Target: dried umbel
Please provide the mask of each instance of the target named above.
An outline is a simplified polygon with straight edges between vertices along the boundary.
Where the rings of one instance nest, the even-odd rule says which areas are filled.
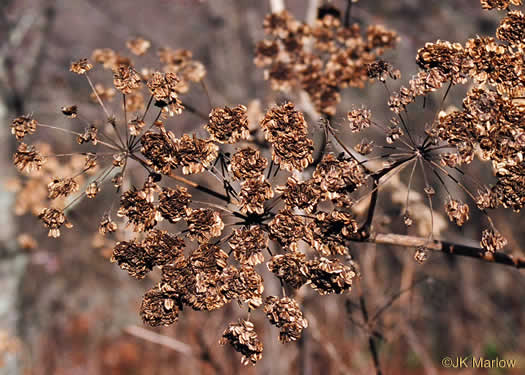
[[[318,12],[319,17],[312,26],[298,21],[286,10],[268,15],[264,21],[263,26],[268,38],[257,43],[255,62],[257,66],[266,67],[265,78],[270,81],[272,88],[276,90],[302,89],[307,93],[319,113],[332,117],[340,100],[340,90],[349,87],[363,87],[369,79],[368,65],[375,62],[386,50],[395,47],[399,38],[396,33],[380,25],[370,25],[363,33],[358,23],[344,24],[340,18],[342,13],[329,5],[331,10]],[[396,79],[399,74],[391,72],[391,76]]]
[[[308,324],[301,311],[297,302],[291,298],[285,297],[280,299],[274,296],[270,296],[265,300],[264,311],[270,322],[280,328],[280,332],[279,337],[280,341],[284,343],[294,341],[300,338],[303,329],[307,328]]]
[[[173,188],[165,187],[159,195],[159,204],[158,209],[163,218],[172,223],[176,223],[184,217],[185,218],[189,204],[191,201],[191,195],[185,187],[179,186]]]
[[[331,153],[325,155],[313,174],[314,179],[320,188],[326,200],[327,199],[333,199],[337,198],[341,195],[349,194],[353,192],[359,187],[364,184],[366,177],[362,168],[359,164],[353,160],[339,160]]]
[[[446,211],[449,218],[454,223],[458,226],[462,226],[469,218],[469,206],[459,201],[454,199],[450,199],[446,204]]]
[[[136,190],[129,190],[122,194],[120,201],[120,207],[117,213],[118,217],[127,217],[129,224],[133,224],[135,232],[147,231],[153,228],[157,223],[158,215],[155,206],[148,199],[147,193],[143,190],[138,191]]]
[[[193,83],[203,79],[205,71],[187,50],[158,49],[161,70],[135,67],[134,60],[108,49],[94,51],[91,59],[113,73],[113,88],[92,82],[88,72],[95,67],[86,58],[73,64],[72,70],[85,77],[93,91],[91,96],[102,110],[105,124],[86,120],[80,108],[74,105],[60,109],[68,121],[82,121],[81,132],[65,129],[77,139],[79,154],[54,154],[51,147],[23,143],[45,129],[55,129],[26,115],[15,119],[10,127],[19,144],[12,161],[26,175],[17,188],[16,211],[36,213],[54,238],[71,225],[65,216],[83,196],[96,201],[112,196],[118,204],[106,204],[98,229],[98,242],[111,249],[111,261],[135,278],[143,279],[157,267],[162,279],[144,295],[140,312],[145,323],[155,326],[175,323],[185,308],[209,312],[236,302],[248,317],[230,325],[221,339],[243,354],[243,363],[254,363],[262,357],[262,345],[249,318],[262,312],[280,331],[281,342],[297,341],[306,325],[298,300],[290,298],[308,285],[321,295],[348,293],[359,274],[357,265],[351,260],[354,242],[375,242],[377,226],[374,220],[378,196],[386,181],[395,176],[403,191],[391,195],[405,209],[399,216],[409,228],[428,236],[413,256],[421,263],[427,259],[430,246],[443,226],[434,212],[434,201],[446,195],[445,212],[454,224],[465,225],[475,206],[491,225],[481,235],[481,247],[474,255],[485,260],[505,258],[500,252],[507,242],[493,225],[489,209],[506,206],[518,212],[525,202],[524,155],[525,149],[524,106],[520,102],[525,86],[521,15],[511,10],[496,33],[500,40],[488,37],[471,39],[463,44],[440,41],[428,44],[418,52],[417,61],[422,70],[389,97],[388,104],[394,118],[384,125],[365,107],[346,108],[350,131],[363,133],[379,128],[385,142],[353,134],[353,146],[343,143],[331,121],[343,87],[361,86],[369,80],[377,80],[388,89],[387,78],[400,78],[393,66],[376,58],[396,43],[397,35],[376,25],[362,32],[357,24],[343,26],[338,11],[328,5],[321,8],[316,25],[304,25],[285,12],[269,16],[264,23],[269,39],[258,44],[256,63],[269,66],[268,75],[274,86],[304,89],[324,119],[312,130],[300,107],[289,101],[268,106],[267,112],[254,115],[257,111],[243,105],[212,108],[208,117],[196,111],[185,95]],[[437,103],[443,104],[452,86],[467,82],[472,84],[460,106],[453,110],[424,105],[431,96],[445,92]],[[185,109],[207,122],[198,134],[183,134],[174,116]],[[486,186],[464,170],[476,160],[492,163],[494,183]],[[262,262],[282,285],[280,295],[265,295]],[[127,42],[134,55],[147,54],[152,44],[139,38]],[[474,201],[475,205],[450,198],[458,189]],[[432,111],[429,124],[421,124],[418,110]],[[109,103],[117,91],[122,100],[116,112]],[[489,7],[508,9],[509,2],[486,2]],[[317,130],[322,139],[314,144],[311,133]],[[422,193],[413,192],[412,186],[422,186]],[[404,169],[409,183],[401,183]],[[106,194],[105,189],[115,190],[116,194]]]
[[[129,273],[133,277],[139,279],[143,278],[150,272],[154,265],[153,259],[147,252],[140,242],[136,241],[123,241],[116,244],[113,250],[111,261],[117,263],[121,268]]]
[[[144,111],[123,122],[113,117],[105,103],[108,99],[101,86],[93,85],[93,94],[107,118],[109,127],[91,125],[81,133],[75,133],[78,145],[94,147],[96,151],[85,153],[78,170],[65,177],[46,177],[48,186],[41,199],[54,199],[59,207],[66,198],[74,202],[83,197],[98,199],[108,180],[117,189],[119,200],[116,216],[126,220],[135,237],[121,235],[126,226],[116,224],[111,207],[103,216],[98,227],[99,234],[122,239],[111,248],[111,260],[135,279],[143,279],[156,267],[161,269],[162,281],[145,294],[141,308],[141,315],[145,323],[156,326],[172,324],[177,320],[184,306],[197,310],[213,311],[235,301],[250,311],[263,310],[264,286],[262,277],[254,266],[269,260],[266,266],[288,287],[297,289],[308,283],[315,285],[305,253],[298,252],[298,242],[312,243],[312,270],[318,275],[317,252],[330,252],[341,255],[357,224],[349,212],[338,211],[318,212],[318,204],[332,205],[324,192],[327,188],[326,178],[341,178],[343,183],[330,180],[338,193],[349,194],[362,184],[359,166],[346,159],[334,160],[338,172],[326,174],[317,168],[315,176],[300,182],[290,175],[285,186],[280,186],[276,196],[272,179],[278,173],[306,171],[313,160],[313,145],[304,115],[290,102],[272,106],[259,122],[250,124],[246,106],[213,108],[206,127],[210,135],[209,139],[186,133],[179,137],[167,128],[166,106],[182,106],[180,84],[181,80],[176,73],[141,70],[142,75],[124,58],[108,51],[97,51],[96,59],[114,72],[114,86],[123,95],[125,111]],[[296,302],[284,299],[266,307],[271,320],[281,328],[281,341],[295,341],[306,326]],[[232,329],[226,336],[236,349],[246,354],[248,363],[261,357],[261,351],[247,322],[241,328]],[[28,173],[44,167],[44,158],[34,147],[21,143],[14,158],[17,166]],[[70,226],[63,209],[46,208],[40,216],[52,236],[58,236],[61,226]],[[202,173],[218,178],[225,190],[224,194],[213,187],[209,188],[179,174],[189,175]],[[14,133],[20,140],[38,128],[32,117],[15,120]],[[140,165],[146,172],[142,188],[127,185],[131,162]],[[186,54],[164,50],[160,57],[174,69],[189,58]],[[195,194],[205,194],[224,201],[224,205],[194,199]],[[70,198],[84,186],[83,176],[98,169],[102,172],[89,180],[77,198]],[[79,109],[62,109],[71,120],[80,119]],[[153,121],[148,121],[147,111],[156,106],[159,112]],[[143,45],[137,42],[129,45],[140,56]],[[345,284],[322,292],[350,290]],[[142,91],[148,90],[151,99],[145,107]],[[188,187],[164,184],[172,178]],[[268,140],[259,147],[249,141],[253,139]],[[342,284],[338,278],[325,276],[329,283]],[[282,254],[270,252],[270,239]],[[253,346],[244,346],[244,336],[253,341]],[[336,228],[338,235],[331,235],[328,228]],[[267,158],[271,147],[272,164]],[[235,149],[232,155],[229,151],[230,143]],[[340,279],[348,283],[349,274]],[[338,262],[334,259],[320,262]]]
[[[29,174],[36,170],[36,171],[40,170],[45,161],[45,157],[40,154],[35,148],[34,146],[29,146],[24,143],[19,143],[17,150],[13,157],[13,161],[18,170],[25,173]]]
[[[489,9],[487,10],[496,9],[503,10],[507,9],[510,5],[518,6],[522,5],[522,0],[479,0],[481,1],[481,5],[483,9]]]
[[[224,224],[218,212],[208,209],[188,209],[186,220],[188,224],[189,237],[196,240],[200,243],[205,243],[213,237],[219,236],[224,228]]]
[[[306,255],[297,251],[293,251],[282,255],[276,255],[267,263],[268,269],[278,277],[285,283],[293,288],[298,289],[309,280],[309,270],[306,261]]]
[[[355,109],[347,113],[347,117],[349,122],[350,130],[353,132],[358,132],[370,126],[370,118],[371,114],[370,110],[363,108],[359,109]]]
[[[278,192],[282,193],[282,197],[288,209],[292,209],[296,208],[304,210],[308,213],[314,212],[321,197],[321,191],[318,185],[312,180],[308,180],[300,183],[295,177],[289,177],[285,186],[277,188]]]
[[[264,290],[262,277],[258,274],[252,266],[242,265],[240,270],[230,267],[224,270],[220,277],[220,279],[223,284],[220,289],[220,293],[226,296],[228,300],[236,299],[241,303],[246,303],[251,311],[260,307],[263,303],[262,294]]]
[[[507,244],[507,240],[496,230],[492,229],[485,229],[482,233],[482,238],[480,243],[482,248],[490,252],[494,252],[502,249]]]
[[[264,261],[264,253],[268,245],[268,240],[267,236],[259,226],[251,226],[253,227],[236,229],[229,241],[229,244],[233,251],[234,257],[242,264],[246,264],[254,266]]]
[[[341,294],[350,291],[354,277],[357,275],[353,268],[344,264],[337,260],[332,260],[322,257],[311,261],[307,262],[310,275],[311,286],[321,295],[325,295],[331,293]]]
[[[231,323],[224,332],[219,344],[223,345],[227,343],[233,346],[236,351],[240,352],[243,356],[241,362],[245,365],[254,364],[262,358],[263,345],[259,339],[252,322],[244,320],[241,320],[237,323]]]
[[[93,65],[86,59],[84,58],[77,61],[71,63],[70,67],[70,71],[72,72],[80,75],[85,74],[92,69],[93,69]]]
[[[235,179],[242,180],[246,180],[252,178],[257,178],[262,175],[268,164],[267,159],[263,158],[258,150],[248,147],[239,150],[233,154],[230,164],[230,168]]]
[[[248,213],[256,213],[260,215],[264,213],[264,202],[270,199],[274,196],[273,191],[269,182],[265,180],[263,176],[259,176],[261,177],[244,180],[241,184],[241,189],[239,194],[240,200],[240,211],[245,214]]]
[[[14,119],[11,124],[11,133],[15,136],[18,141],[23,140],[26,135],[35,133],[37,126],[37,122],[30,116],[21,116]]]
[[[138,56],[141,56],[145,54],[150,47],[151,46],[151,42],[140,37],[137,37],[137,38],[126,41],[126,45],[131,52]]]
[[[60,227],[64,226],[71,229],[72,225],[66,218],[63,211],[59,209],[50,208],[46,208],[40,213],[39,217],[45,226],[49,228],[48,236],[56,238],[60,236]]]
[[[128,65],[120,65],[114,70],[114,74],[113,81],[115,88],[120,91],[124,94],[129,94],[140,87],[141,83],[141,78],[139,74],[135,70],[132,66]]]
[[[342,255],[346,254],[348,250],[346,245],[346,241],[351,239],[358,229],[358,225],[351,214],[340,211],[332,211],[330,214],[323,212],[318,213],[313,221],[308,225],[306,233],[306,238],[312,247],[318,251],[321,255],[326,256],[339,254]]]
[[[178,87],[180,80],[176,74],[170,72],[166,73],[154,72],[148,80],[147,82],[147,86],[151,94],[156,101],[156,105],[162,108],[166,106],[169,110],[170,115],[181,113],[183,108],[178,96],[179,94]]]
[[[235,143],[242,139],[247,139],[249,135],[248,124],[247,109],[244,105],[239,105],[232,108],[226,107],[214,109],[210,114],[208,123],[204,128],[210,133],[211,139],[212,139],[220,143]]]
[[[140,314],[144,322],[152,326],[167,326],[177,321],[179,312],[182,308],[182,304],[175,293],[168,291],[161,290],[159,287],[155,287],[147,292],[144,296],[140,309]]]
[[[292,214],[292,212],[287,210],[281,210],[269,224],[270,230],[271,238],[274,239],[284,246],[288,247],[293,250],[297,248],[297,242],[304,236],[305,230],[305,225],[304,221],[300,216]]]
[[[175,144],[175,157],[177,158],[178,164],[182,166],[182,170],[184,174],[191,174],[200,173],[214,162],[218,154],[218,146],[209,140],[197,138],[196,135],[192,137],[186,134],[182,138],[174,140]]]

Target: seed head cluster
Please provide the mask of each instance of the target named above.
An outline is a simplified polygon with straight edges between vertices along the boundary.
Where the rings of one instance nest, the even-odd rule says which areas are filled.
[[[206,76],[204,68],[187,50],[157,49],[161,67],[139,69],[131,59],[107,48],[94,51],[91,57],[72,62],[70,71],[86,78],[93,91],[91,97],[101,108],[104,121],[92,121],[80,131],[66,129],[84,149],[78,155],[53,153],[52,148],[27,141],[40,131],[56,129],[26,115],[14,118],[10,129],[19,143],[12,160],[25,179],[17,185],[17,211],[37,214],[53,238],[72,225],[67,216],[83,197],[99,200],[112,194],[115,205],[107,205],[98,226],[98,235],[114,239],[110,260],[135,279],[145,279],[157,267],[157,281],[145,294],[139,311],[144,322],[154,327],[174,324],[187,310],[214,311],[236,301],[248,316],[228,325],[220,340],[242,354],[243,364],[253,364],[262,358],[263,345],[249,316],[260,311],[278,330],[281,343],[297,341],[308,324],[295,297],[300,288],[311,288],[320,295],[348,293],[360,272],[351,258],[350,243],[369,241],[376,195],[384,180],[406,169],[411,170],[403,220],[408,227],[418,218],[409,215],[409,195],[417,167],[431,214],[429,242],[434,234],[433,203],[445,190],[444,212],[457,227],[467,224],[475,207],[486,216],[489,227],[482,230],[480,245],[488,254],[502,250],[507,241],[494,226],[488,210],[501,207],[519,211],[525,203],[525,107],[521,99],[525,92],[524,19],[522,12],[508,9],[522,1],[480,1],[484,9],[509,10],[497,29],[495,37],[476,37],[463,44],[439,40],[420,49],[415,60],[421,69],[406,85],[388,95],[392,119],[388,124],[378,124],[367,107],[349,107],[343,127],[357,139],[356,146],[346,147],[331,123],[342,89],[375,80],[386,86],[388,80],[400,78],[399,71],[378,57],[397,44],[398,34],[379,25],[371,25],[363,32],[358,24],[345,24],[339,11],[331,6],[321,6],[315,25],[299,22],[287,11],[267,16],[263,26],[268,38],[257,44],[255,63],[266,68],[266,76],[275,90],[304,90],[324,120],[317,125],[309,124],[300,107],[288,100],[272,105],[254,122],[247,105],[232,103],[216,107],[203,114],[186,103],[186,93]],[[438,109],[431,124],[413,124],[417,116],[408,116],[407,108],[447,88],[441,103],[455,85],[471,84],[459,110]],[[477,183],[475,192],[459,180],[458,173],[476,160],[491,163],[495,177],[493,185]],[[202,127],[187,135],[171,124],[185,109],[199,117]],[[152,43],[138,36],[126,44],[134,58],[152,52]],[[111,72],[112,88],[91,81],[90,73],[99,66]],[[61,108],[61,114],[74,123],[83,117],[83,107],[70,104]],[[281,295],[269,295],[262,276],[276,278],[281,285]],[[360,217],[355,203],[372,196],[368,217]],[[360,136],[371,129],[380,129],[386,144]],[[429,256],[424,245],[416,250],[415,259],[422,264]],[[463,192],[472,205],[451,193],[451,185]],[[312,135],[317,130],[325,139],[317,148]],[[367,162],[382,159],[382,167],[374,168]],[[368,157],[380,148],[387,154]],[[111,106],[121,97],[118,110]]]

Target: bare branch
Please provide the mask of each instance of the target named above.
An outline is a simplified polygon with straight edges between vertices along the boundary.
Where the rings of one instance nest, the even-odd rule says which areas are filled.
[[[139,327],[140,326],[131,325],[124,329],[125,332],[131,335],[153,343],[161,345],[183,354],[191,356],[195,355],[195,354],[190,346],[184,343],[170,337],[156,333],[152,331]]]
[[[428,241],[428,238],[419,237],[395,234],[373,233],[367,241],[378,244],[384,244],[415,248],[418,247],[424,247],[429,250],[450,254],[474,258],[487,262],[501,264],[511,266],[520,269],[525,267],[525,257],[521,256],[511,255],[500,252],[496,252],[492,253],[479,247],[470,246],[444,241]]]
[[[277,13],[282,11],[285,10],[286,6],[285,8],[284,0],[270,0],[270,6],[271,10],[273,13]]]

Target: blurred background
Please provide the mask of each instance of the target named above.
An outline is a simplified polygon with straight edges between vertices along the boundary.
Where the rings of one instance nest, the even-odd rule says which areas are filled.
[[[280,97],[270,90],[261,70],[253,64],[254,44],[263,38],[262,20],[270,10],[268,1],[227,0],[111,0],[0,0],[0,162],[2,185],[0,199],[0,374],[167,374],[175,372],[190,374],[374,374],[374,362],[369,345],[373,336],[383,374],[461,374],[490,373],[479,369],[447,370],[440,365],[444,356],[471,355],[518,360],[525,368],[525,296],[524,273],[508,267],[434,254],[423,266],[415,263],[412,249],[360,244],[351,250],[361,268],[362,278],[350,295],[322,297],[307,292],[301,297],[309,326],[300,342],[283,345],[277,341],[278,330],[255,313],[254,319],[265,346],[263,358],[255,368],[240,365],[240,356],[228,347],[217,343],[227,323],[238,319],[238,310],[231,306],[212,313],[185,310],[176,325],[155,329],[143,327],[138,311],[143,293],[155,283],[151,278],[136,282],[108,260],[108,250],[94,245],[92,236],[105,205],[81,203],[72,221],[76,226],[57,240],[48,240],[46,231],[31,215],[14,215],[14,194],[7,188],[17,174],[10,160],[16,145],[8,127],[13,117],[31,112],[40,122],[64,125],[60,107],[73,104],[82,105],[96,117],[100,109],[87,101],[91,89],[83,78],[68,72],[70,61],[89,56],[95,48],[110,48],[125,53],[125,41],[138,35],[153,42],[153,50],[165,46],[188,49],[208,69],[205,81],[213,106],[247,104],[257,98],[263,110]],[[365,25],[379,23],[400,33],[400,46],[384,57],[403,73],[402,83],[417,71],[415,52],[427,42],[439,39],[463,42],[469,37],[494,34],[500,13],[482,11],[478,0],[397,0],[361,0],[351,10],[355,21]],[[379,119],[389,119],[384,88],[346,89],[335,121],[341,120],[353,104],[366,104]],[[523,255],[525,216],[496,210],[494,217],[500,231],[508,238],[510,251]],[[394,196],[399,186],[386,189],[379,202],[380,209],[376,221],[398,234],[407,231],[400,221],[403,200]],[[439,237],[474,245],[481,234],[478,216],[462,230],[444,226]],[[202,120],[188,113],[170,121],[172,127],[190,132],[202,125]],[[56,149],[69,150],[76,140],[45,132],[38,140],[52,143]],[[210,110],[205,93],[197,87],[184,99],[203,112]],[[299,19],[306,18],[308,0],[286,0],[286,7]],[[34,249],[24,250],[17,239],[22,234],[29,234],[37,241]],[[94,80],[110,85],[111,77],[100,69]],[[490,371],[494,374],[519,374],[524,369]],[[448,100],[460,104],[461,89]],[[346,1],[336,0],[332,3],[344,8]]]

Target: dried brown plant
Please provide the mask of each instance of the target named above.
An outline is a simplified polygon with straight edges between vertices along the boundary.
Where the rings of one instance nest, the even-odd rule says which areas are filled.
[[[298,289],[308,285],[321,295],[349,293],[360,271],[350,255],[350,242],[394,243],[414,248],[416,261],[424,263],[431,249],[523,268],[525,259],[501,252],[507,242],[492,221],[488,210],[501,207],[519,211],[525,202],[525,107],[522,102],[525,83],[523,41],[524,15],[513,9],[502,20],[495,37],[473,38],[463,44],[438,41],[420,49],[416,60],[421,69],[407,84],[389,95],[388,103],[393,115],[389,125],[377,123],[368,108],[347,108],[347,122],[337,131],[331,119],[340,100],[340,89],[364,86],[365,82],[377,80],[390,92],[387,80],[400,78],[397,70],[377,57],[397,44],[397,34],[378,25],[369,26],[363,35],[358,24],[348,24],[335,7],[323,5],[315,25],[304,24],[285,11],[267,16],[263,25],[269,38],[258,43],[255,64],[268,67],[266,75],[274,89],[304,89],[323,118],[313,127],[295,103],[287,102],[270,106],[258,124],[250,124],[246,105],[212,107],[200,134],[179,134],[169,120],[186,110],[200,116],[183,98],[194,82],[202,82],[206,71],[187,50],[158,49],[161,69],[138,68],[131,59],[108,49],[94,51],[90,60],[85,58],[72,63],[70,71],[85,77],[103,113],[103,122],[87,121],[79,105],[61,108],[63,115],[86,128],[82,132],[44,124],[30,116],[16,117],[10,127],[19,144],[12,161],[27,178],[17,184],[22,198],[35,183],[47,185],[47,192],[21,211],[41,209],[37,214],[53,238],[60,236],[61,228],[71,226],[68,214],[82,197],[98,200],[103,189],[113,189],[112,202],[102,214],[98,233],[109,236],[129,230],[133,232],[114,244],[111,261],[139,280],[158,266],[162,279],[145,293],[140,312],[144,322],[153,326],[174,324],[186,307],[210,312],[236,300],[246,311],[247,317],[227,326],[220,343],[228,343],[243,355],[243,364],[254,363],[262,357],[263,347],[249,313],[262,309],[271,323],[279,328],[282,343],[297,340],[308,324],[294,295]],[[372,227],[379,191],[385,182],[406,168],[410,171],[403,222],[408,226],[422,217],[411,212],[409,195],[415,179],[422,181],[431,219],[430,230],[424,238],[377,232]],[[466,224],[476,208],[488,222],[477,248],[435,239],[434,219],[437,186],[445,190],[444,212],[458,227]],[[76,158],[75,154],[54,154],[49,150],[24,143],[44,128],[70,133],[86,151],[80,151],[82,162],[58,178],[58,158]],[[338,133],[347,130],[356,134],[378,128],[386,142],[380,145],[361,137],[354,149],[344,143]],[[451,89],[466,83],[472,84],[460,110],[447,110],[443,106]],[[462,170],[476,159],[491,164],[496,180],[487,182]],[[428,125],[418,123],[412,111],[428,111],[425,99],[443,91],[439,105]],[[263,263],[282,285],[281,296],[266,295],[260,269]],[[90,76],[97,63],[112,73],[114,90],[92,82]],[[137,37],[126,44],[134,55],[146,55],[153,43]],[[521,2],[480,1],[484,8],[506,9]],[[121,98],[121,115],[116,115],[107,104],[115,96]],[[470,204],[454,198],[450,185],[464,192],[471,200]],[[317,129],[328,141],[316,148],[311,135]],[[194,177],[203,173],[219,182],[211,187]],[[137,166],[143,171],[140,184],[130,178],[131,170]],[[357,204],[370,199],[364,215],[354,208]],[[275,186],[277,176],[286,177],[284,186]],[[472,186],[463,183],[457,175],[468,176]],[[322,157],[314,159],[315,149]]]

